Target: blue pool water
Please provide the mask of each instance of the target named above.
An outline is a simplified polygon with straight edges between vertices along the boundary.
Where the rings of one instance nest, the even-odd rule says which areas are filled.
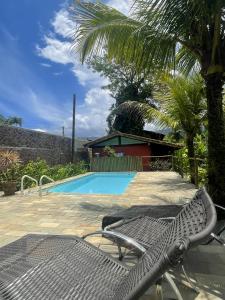
[[[136,174],[135,172],[128,172],[130,173],[120,172],[115,173],[109,172],[111,173],[95,173],[60,184],[48,189],[48,192],[59,193],[68,193],[73,194],[71,193],[88,194],[112,194],[117,195],[121,194],[125,191],[129,184]]]

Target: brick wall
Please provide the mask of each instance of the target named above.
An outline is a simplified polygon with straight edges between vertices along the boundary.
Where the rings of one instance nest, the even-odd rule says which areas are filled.
[[[35,160],[38,158],[45,159],[48,164],[52,165],[62,163],[66,163],[70,162],[71,156],[71,139],[69,138],[46,133],[36,131],[27,129],[9,126],[0,126],[0,149],[9,149],[18,151],[24,163],[30,160]]]

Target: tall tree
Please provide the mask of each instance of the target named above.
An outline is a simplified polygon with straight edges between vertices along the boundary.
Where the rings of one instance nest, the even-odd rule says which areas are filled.
[[[119,131],[127,133],[140,134],[144,128],[145,122],[144,118],[142,117],[137,118],[135,113],[125,111],[116,111],[115,109],[125,101],[137,101],[154,105],[152,98],[152,76],[144,70],[140,74],[136,69],[134,64],[118,64],[114,61],[108,59],[106,55],[102,56],[104,57],[96,56],[91,59],[87,61],[88,66],[105,77],[108,78],[109,82],[107,85],[103,86],[104,89],[108,89],[111,95],[116,101],[111,108],[111,112],[107,119],[108,124],[110,133],[114,131]],[[141,110],[139,114],[141,117]]]
[[[9,117],[7,118],[2,115],[0,115],[0,125],[11,125],[22,126],[22,119],[18,117],[14,116],[13,117]]]
[[[171,67],[176,53],[175,49],[179,49],[179,62],[184,71],[189,71],[197,61],[199,65],[201,74],[205,82],[207,99],[208,125],[208,190],[215,203],[224,204],[225,198],[225,141],[224,118],[222,100],[222,92],[225,79],[225,0],[210,1],[206,0],[135,0],[133,18],[129,17],[114,9],[103,4],[82,3],[75,5],[75,18],[80,25],[77,30],[75,43],[83,61],[87,56],[100,51],[103,47],[107,47],[108,55],[124,62],[135,62],[139,69],[156,64],[163,69]]]

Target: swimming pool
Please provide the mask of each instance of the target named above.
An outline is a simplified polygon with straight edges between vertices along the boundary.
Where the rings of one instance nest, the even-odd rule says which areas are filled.
[[[51,193],[67,193],[71,194],[75,193],[82,194],[110,194],[117,195],[121,194],[125,191],[129,184],[135,176],[137,174],[134,172],[111,172],[107,173],[106,172],[102,173],[95,173],[79,178],[51,187],[47,191]]]

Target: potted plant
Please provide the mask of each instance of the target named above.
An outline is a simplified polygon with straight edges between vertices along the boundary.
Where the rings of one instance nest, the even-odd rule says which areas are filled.
[[[21,162],[19,155],[16,151],[2,150],[0,152],[0,184],[1,188],[3,191],[5,196],[14,195],[17,189],[16,185],[17,185],[18,172],[19,166]]]

